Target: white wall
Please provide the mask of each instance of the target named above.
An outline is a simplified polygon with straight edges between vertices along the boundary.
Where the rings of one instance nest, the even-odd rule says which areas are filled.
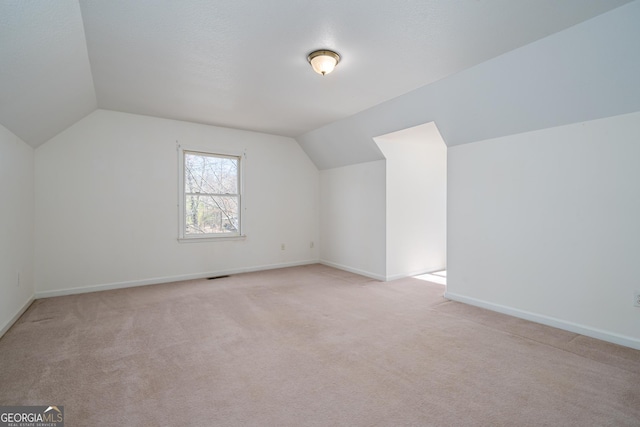
[[[386,275],[388,280],[446,269],[446,147],[435,124],[432,122],[377,137],[375,140],[386,158]]]
[[[33,265],[34,211],[34,150],[0,124],[0,197],[2,201],[0,205],[0,337],[29,304],[34,295]]]
[[[323,263],[360,274],[382,280],[386,279],[385,206],[385,160],[320,171],[320,213],[321,247],[320,258]]]
[[[319,172],[294,140],[289,138],[109,111],[98,110],[38,148],[35,153],[36,237],[35,249],[36,259],[35,272],[37,296],[47,296],[89,290],[149,283],[313,262],[318,260],[317,248],[310,249],[310,241],[318,241],[318,208]],[[244,240],[190,243],[178,243],[177,181],[178,175],[176,140],[183,146],[248,154],[244,166]],[[286,244],[286,251],[281,251],[281,243]]]
[[[494,309],[640,349],[640,308],[633,307],[633,292],[640,289],[638,270],[640,257],[640,112],[478,142],[449,148],[448,153],[448,274],[447,297]]]

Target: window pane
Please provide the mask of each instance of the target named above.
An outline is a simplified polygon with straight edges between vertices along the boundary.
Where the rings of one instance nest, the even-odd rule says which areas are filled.
[[[185,193],[238,194],[238,158],[217,157],[192,153],[185,153]]]
[[[185,211],[186,221],[185,234],[232,233],[238,233],[238,196],[216,196],[194,195],[187,195],[185,199]]]

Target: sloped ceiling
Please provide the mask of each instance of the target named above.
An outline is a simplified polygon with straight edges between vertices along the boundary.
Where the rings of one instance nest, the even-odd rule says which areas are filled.
[[[0,2],[0,123],[35,148],[97,108],[106,109],[298,137],[483,62],[629,2],[625,0],[426,0],[401,2],[390,0],[261,1],[255,0],[80,0]],[[305,56],[317,48],[336,49],[344,58],[334,73],[324,77],[312,73]]]
[[[36,147],[98,108],[87,50],[82,19],[78,3],[73,1],[1,1],[0,6],[0,123],[30,145]]]
[[[298,142],[319,169],[328,169],[385,158],[374,142],[374,137],[434,121],[448,147],[531,131],[640,111],[640,50],[638,46],[640,35],[640,1],[636,1],[557,33],[370,108],[296,137]]]

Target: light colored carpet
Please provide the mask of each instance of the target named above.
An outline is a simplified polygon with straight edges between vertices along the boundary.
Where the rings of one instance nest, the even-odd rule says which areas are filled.
[[[0,405],[64,405],[67,426],[466,426],[640,426],[640,352],[442,299],[444,287],[412,278],[383,283],[320,265],[313,265],[232,276],[211,281],[200,280],[37,300],[0,341]]]

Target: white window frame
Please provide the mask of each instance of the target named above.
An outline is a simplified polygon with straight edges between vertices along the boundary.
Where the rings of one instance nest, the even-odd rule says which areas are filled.
[[[179,219],[178,236],[178,241],[183,243],[216,241],[242,239],[246,237],[243,233],[243,217],[242,213],[243,207],[243,186],[244,154],[240,153],[232,153],[195,148],[184,148],[178,144],[178,215]],[[238,163],[238,229],[236,232],[224,233],[190,234],[186,234],[186,203],[185,180],[185,154],[192,154],[216,157],[237,159]]]

